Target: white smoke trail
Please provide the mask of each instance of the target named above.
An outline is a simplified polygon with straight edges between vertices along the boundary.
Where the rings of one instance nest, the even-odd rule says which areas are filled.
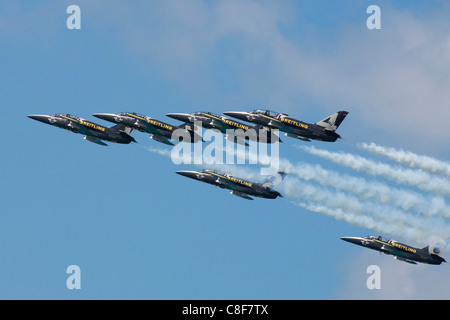
[[[319,165],[311,165],[304,163],[299,163],[295,165],[284,159],[280,161],[280,169],[288,174],[292,174],[306,181],[314,181],[326,187],[331,187],[357,195],[361,200],[371,200],[388,205],[392,205],[407,211],[414,211],[429,216],[439,215],[450,219],[450,208],[442,197],[426,197],[417,192],[390,187],[382,183],[367,180],[363,178],[340,174],[329,170],[324,169]]]
[[[294,165],[284,158],[280,163],[280,169],[291,175],[287,177],[277,188],[285,197],[295,204],[310,211],[316,212],[342,220],[357,226],[363,227],[404,239],[416,241],[418,238],[427,241],[448,237],[450,229],[446,224],[437,219],[427,219],[423,217],[411,215],[397,209],[391,205],[409,209],[408,201],[420,207],[424,214],[431,215],[444,207],[448,215],[448,208],[444,202],[435,201],[434,206],[419,194],[408,192],[400,189],[390,188],[384,185],[349,176],[344,176],[325,170],[319,166],[313,166],[305,164]],[[255,180],[259,175],[257,171],[233,165],[218,164],[214,165],[198,165],[227,172],[242,178]],[[150,151],[168,157],[175,156],[168,150],[164,150],[148,147],[142,147]],[[292,174],[304,180],[317,182],[321,186],[315,186],[301,181]],[[327,187],[332,187],[343,192],[330,191]],[[348,194],[353,192],[356,196]],[[432,209],[426,209],[428,204],[428,208],[436,207]],[[253,156],[249,154],[244,157]],[[244,156],[238,154],[234,156]]]
[[[390,148],[377,145],[374,143],[366,144],[368,143],[362,143],[357,145],[367,151],[371,152],[378,155],[384,156],[392,160],[412,168],[416,168],[435,174],[443,174],[450,178],[450,163],[433,158],[428,156],[420,155],[407,151]]]
[[[425,243],[432,241],[429,232],[414,228],[405,228],[405,226],[397,224],[387,224],[383,221],[366,215],[357,215],[346,212],[339,208],[332,208],[320,204],[300,202],[294,203],[294,204],[310,211],[315,212],[336,218],[338,220],[344,221],[358,227],[370,229],[379,233],[398,236],[408,241],[417,241],[418,238]]]
[[[292,164],[288,159],[280,159],[277,163],[277,170],[293,175],[307,181],[314,181],[326,187],[331,187],[357,195],[361,200],[371,200],[376,201],[382,204],[392,205],[407,211],[415,211],[429,217],[438,215],[446,218],[450,218],[450,208],[443,197],[439,196],[425,196],[417,192],[390,187],[382,183],[372,181],[368,181],[363,178],[344,175],[328,170],[324,169],[319,165],[312,165],[305,163]],[[256,154],[233,153],[232,155],[238,157],[242,157],[246,160],[250,159],[255,163],[263,164],[259,162]]]
[[[322,187],[317,187],[309,183],[302,182],[295,178],[287,177],[278,189],[289,199],[301,199],[301,203],[309,205],[308,209],[318,207],[326,208],[329,210],[320,210],[321,213],[334,217],[340,220],[344,220],[354,225],[385,232],[404,238],[414,236],[416,241],[418,237],[424,240],[436,239],[434,237],[447,237],[450,232],[450,227],[438,219],[425,219],[419,216],[414,216],[386,205],[382,205],[369,201],[361,201],[355,197],[343,192],[334,192]],[[294,202],[296,205],[300,202]]]
[[[317,149],[314,147],[300,147],[301,149],[306,151],[311,154],[327,159],[335,163],[352,169],[356,171],[362,171],[373,176],[381,176],[398,184],[403,184],[414,187],[426,192],[430,192],[436,195],[450,195],[450,181],[443,178],[434,176],[422,171],[409,169],[395,168],[387,164],[376,162],[363,157],[347,153],[342,153],[330,152],[326,150]]]

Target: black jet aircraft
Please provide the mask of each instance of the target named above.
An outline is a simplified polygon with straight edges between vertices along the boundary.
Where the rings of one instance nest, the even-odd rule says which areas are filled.
[[[247,140],[268,143],[282,142],[273,130],[268,130],[267,128],[260,125],[251,126],[244,124],[223,116],[214,114],[210,112],[195,112],[193,113],[170,113],[165,115],[167,116],[187,123],[194,124],[197,122],[201,123],[202,127],[218,130],[223,133],[228,140],[242,144],[246,144]]]
[[[390,239],[384,239],[380,236],[369,236],[365,237],[343,237],[340,239],[387,254],[393,255],[395,259],[414,264],[418,262],[429,264],[437,265],[447,261],[439,255],[440,251],[439,247],[435,245],[430,245],[423,248],[415,248]]]
[[[53,115],[28,115],[29,118],[67,130],[84,135],[84,139],[104,146],[108,146],[102,140],[123,144],[128,144],[131,142],[136,142],[134,138],[129,135],[132,130],[120,124],[112,127],[106,127],[69,114],[55,114]]]
[[[254,200],[249,196],[253,196],[263,198],[274,199],[278,197],[283,197],[280,193],[271,188],[273,186],[281,181],[285,174],[280,172],[269,178],[267,182],[261,184],[247,181],[239,178],[234,177],[226,173],[221,173],[214,170],[203,170],[201,171],[177,171],[178,174],[223,188],[231,190],[231,194],[250,200]]]
[[[122,112],[123,113],[115,114],[101,113],[93,114],[93,116],[112,122],[117,123],[136,130],[150,134],[150,138],[159,142],[169,145],[175,145],[168,140],[172,139],[176,139],[174,140],[194,143],[202,140],[201,136],[194,132],[194,130],[188,125],[173,126],[163,122],[159,121],[147,116],[141,115],[136,113]]]
[[[267,110],[256,110],[249,112],[243,112],[235,111],[225,112],[223,114],[266,127],[278,129],[284,132],[286,136],[295,138],[306,141],[317,140],[322,141],[335,142],[341,136],[335,132],[348,113],[347,111],[340,111],[328,117],[323,120],[313,124],[300,121],[290,117],[286,114],[278,113]]]

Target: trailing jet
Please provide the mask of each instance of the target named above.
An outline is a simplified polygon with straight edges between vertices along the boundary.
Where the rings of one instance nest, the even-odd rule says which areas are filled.
[[[267,127],[277,129],[284,132],[286,136],[295,138],[306,141],[316,140],[333,142],[342,137],[335,132],[348,113],[347,111],[340,111],[316,123],[306,123],[292,118],[285,114],[275,112],[267,110],[255,110],[250,112],[238,112],[232,111],[223,113],[226,115],[246,121],[258,124]]]
[[[387,254],[394,255],[395,259],[407,262],[415,265],[418,262],[437,265],[447,261],[439,255],[441,249],[436,245],[430,245],[423,248],[415,248],[390,239],[384,239],[380,236],[369,236],[365,237],[343,237],[340,239]]]
[[[231,194],[250,200],[254,200],[249,196],[253,196],[263,198],[274,199],[278,197],[283,197],[280,193],[271,188],[273,186],[279,183],[284,178],[285,174],[280,172],[269,178],[267,182],[261,184],[247,181],[239,178],[233,177],[226,173],[222,173],[212,170],[204,170],[200,171],[177,171],[178,174],[223,188],[231,190]]]
[[[166,116],[188,123],[195,124],[196,122],[200,122],[202,126],[208,129],[213,129],[218,130],[223,133],[228,140],[242,144],[246,144],[247,140],[268,143],[282,142],[273,130],[269,130],[261,125],[250,126],[236,121],[223,116],[217,115],[210,112],[196,112],[194,113],[172,113],[166,114]]]
[[[146,116],[135,113],[122,112],[118,114],[98,113],[92,115],[107,121],[121,124],[132,129],[135,129],[142,132],[146,132],[150,134],[150,138],[159,142],[169,145],[175,145],[168,140],[175,139],[178,141],[188,141],[192,143],[202,141],[202,137],[196,133],[187,125],[173,126]]]
[[[106,127],[69,114],[55,114],[53,115],[28,115],[29,118],[67,130],[85,135],[84,139],[101,145],[106,146],[108,145],[101,140],[124,144],[128,144],[131,142],[136,142],[134,138],[130,134],[132,130],[120,124],[112,127]]]

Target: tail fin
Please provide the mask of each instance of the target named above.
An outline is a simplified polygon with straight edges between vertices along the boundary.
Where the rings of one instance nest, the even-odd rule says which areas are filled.
[[[441,252],[448,247],[448,238],[447,241],[443,239],[440,240],[435,242],[421,249],[428,251],[429,254],[433,254],[440,255]]]
[[[270,187],[275,186],[282,182],[282,181],[286,175],[286,173],[280,171],[266,179],[263,184],[263,187]]]
[[[348,113],[347,111],[340,111],[328,117],[323,120],[316,123],[316,125],[318,125],[325,128],[325,129],[335,131],[339,126],[343,120],[344,120]]]

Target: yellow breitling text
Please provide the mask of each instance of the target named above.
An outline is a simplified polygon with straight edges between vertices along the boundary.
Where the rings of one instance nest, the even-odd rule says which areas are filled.
[[[308,129],[308,125],[301,123],[300,122],[285,118],[281,118],[281,121],[288,124],[297,126],[298,127],[305,129]]]
[[[173,129],[173,127],[169,125],[153,120],[148,120],[146,121],[150,124],[164,129],[171,130]]]
[[[80,124],[87,127],[97,130],[101,131],[105,131],[105,128],[101,126],[88,122],[84,121],[80,121]]]
[[[399,249],[406,251],[413,252],[411,253],[416,253],[416,250],[410,247],[403,245],[395,243],[391,243],[391,245]]]
[[[246,181],[241,180],[233,177],[228,177],[229,180],[235,183],[237,183],[250,187],[252,186],[252,184]]]
[[[229,120],[226,119],[222,121],[224,122],[224,123],[233,127],[245,130],[248,130],[249,128],[249,127],[243,124],[240,124],[236,122]]]

